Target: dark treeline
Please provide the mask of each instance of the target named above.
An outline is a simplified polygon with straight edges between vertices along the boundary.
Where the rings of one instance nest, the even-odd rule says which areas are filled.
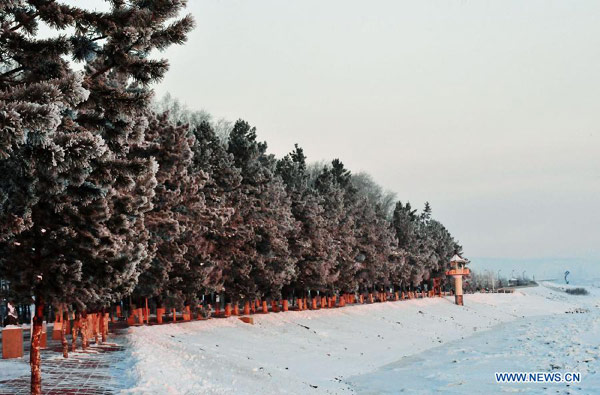
[[[229,303],[259,299],[285,299],[317,292],[321,295],[408,289],[431,284],[432,277],[443,277],[450,258],[460,247],[441,223],[432,218],[429,203],[419,214],[409,203],[395,202],[393,194],[385,192],[366,174],[353,175],[338,158],[326,164],[308,165],[304,150],[296,145],[290,153],[279,159],[268,153],[267,144],[257,139],[256,130],[243,120],[231,124],[221,121],[215,124],[207,113],[190,111],[167,95],[156,107],[146,140],[155,147],[151,154],[158,164],[154,207],[147,215],[150,233],[149,247],[154,252],[149,269],[142,273],[133,298],[155,297],[159,305],[175,306],[196,305],[204,294],[221,293]]]
[[[419,213],[407,203],[394,202],[366,175],[355,176],[337,159],[323,166],[307,166],[305,153],[296,145],[287,156],[279,159],[268,153],[266,143],[258,141],[255,128],[241,120],[232,125],[210,122],[206,114],[184,111],[171,101],[162,104],[168,111],[157,110],[152,101],[152,84],[162,79],[168,68],[168,61],[151,56],[173,44],[183,44],[194,23],[190,15],[178,18],[186,3],[180,0],[109,1],[109,11],[93,11],[51,0],[7,0],[0,5],[0,276],[9,283],[9,299],[35,301],[32,347],[32,393],[40,393],[39,340],[45,308],[63,306],[79,314],[106,309],[125,298],[151,298],[164,306],[196,305],[203,295],[219,292],[232,301],[282,297],[316,291],[327,294],[418,286],[443,273],[451,254],[460,248],[442,224],[432,218],[429,204]],[[41,38],[39,32],[42,25],[54,33]]]

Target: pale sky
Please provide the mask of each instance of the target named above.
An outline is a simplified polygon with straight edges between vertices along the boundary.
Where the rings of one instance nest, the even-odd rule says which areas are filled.
[[[596,263],[600,255],[600,1],[465,1],[251,0],[190,0],[188,8],[198,22],[186,45],[166,50],[172,68],[157,89],[158,96],[169,92],[193,109],[205,109],[217,118],[244,119],[258,128],[259,138],[268,142],[270,151],[281,157],[299,142],[311,161],[338,157],[354,172],[367,171],[383,186],[398,193],[398,197],[419,207],[428,199],[435,215],[462,242],[467,257],[522,258],[584,258]]]

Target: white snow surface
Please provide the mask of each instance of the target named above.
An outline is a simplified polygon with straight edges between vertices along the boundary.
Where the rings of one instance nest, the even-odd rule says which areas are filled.
[[[549,371],[553,369],[581,371],[584,377],[580,387],[556,387],[561,390],[600,388],[595,375],[600,357],[600,293],[597,288],[586,287],[592,294],[585,296],[569,296],[558,285],[545,283],[538,287],[520,289],[513,294],[469,294],[464,297],[465,307],[453,305],[453,297],[420,299],[313,311],[274,313],[253,316],[255,325],[245,324],[235,317],[185,323],[130,328],[128,333],[130,374],[135,385],[126,392],[161,394],[292,394],[397,393],[403,391],[425,393],[440,391],[461,393],[502,392],[547,392],[549,386],[501,385],[494,382],[494,371]]]

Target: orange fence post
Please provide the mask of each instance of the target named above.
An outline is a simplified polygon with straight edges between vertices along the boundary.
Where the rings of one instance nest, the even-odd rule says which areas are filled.
[[[231,304],[229,303],[227,303],[225,307],[225,309],[224,316],[226,317],[230,317],[231,315]]]
[[[160,307],[156,309],[157,322],[158,324],[162,324],[163,322],[163,316],[165,313],[166,309]]]
[[[284,312],[288,311],[288,301],[289,300],[285,299],[282,302],[282,308]]]
[[[315,310],[317,309],[317,300],[314,296],[312,299],[312,309]]]
[[[239,316],[239,303],[237,302],[235,302],[233,306],[234,307],[233,311],[233,315],[238,316]]]
[[[5,359],[19,358],[23,357],[23,329],[20,327],[16,327],[14,328],[4,328],[2,335],[3,335],[2,342],[2,358]]]
[[[268,309],[267,302],[266,300],[263,300],[262,305],[262,311],[265,315],[266,314],[268,313]]]
[[[62,306],[59,306],[59,311],[55,318],[52,335],[52,339],[55,340],[61,340],[62,336],[62,324],[63,326],[62,317],[63,313],[61,312],[63,311]]]
[[[173,307],[172,312],[173,317],[172,320],[174,322],[176,322],[176,309],[174,308]]]
[[[248,301],[246,301],[244,305],[244,315],[249,315],[250,313],[250,305]]]

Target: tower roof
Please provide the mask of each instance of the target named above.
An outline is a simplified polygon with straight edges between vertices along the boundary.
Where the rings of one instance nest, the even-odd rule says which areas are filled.
[[[468,263],[468,260],[467,260],[463,258],[457,254],[456,254],[451,258],[450,262],[463,263]]]

